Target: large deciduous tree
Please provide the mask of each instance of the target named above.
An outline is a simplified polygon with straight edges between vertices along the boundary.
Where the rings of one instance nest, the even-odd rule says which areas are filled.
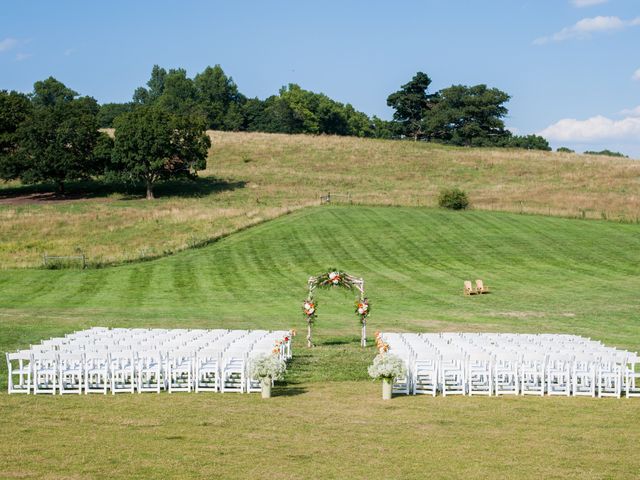
[[[508,111],[504,104],[510,99],[510,95],[495,88],[488,88],[485,84],[473,86],[455,85],[439,91],[437,100],[426,123],[430,136],[457,145],[477,146],[500,145],[511,134],[506,130],[503,120]]]
[[[410,82],[401,86],[401,89],[389,95],[387,99],[387,105],[391,107],[395,110],[393,118],[403,126],[403,133],[417,140],[425,135],[426,131],[424,123],[430,111],[433,107],[437,96],[432,94],[427,93],[429,87],[432,82],[428,75],[422,72],[417,72]]]
[[[18,128],[31,114],[32,105],[29,99],[26,95],[14,91],[8,92],[3,89],[0,93],[0,179],[10,180],[18,177],[20,172],[18,159],[16,155],[19,147]]]
[[[159,180],[181,177],[193,177],[197,171],[206,168],[206,158],[211,142],[205,131],[205,124],[201,117],[176,115],[157,106],[141,106],[131,112],[123,114],[115,120],[115,138],[112,157],[113,167],[120,176],[132,181],[143,182],[146,186],[146,199],[154,199],[153,187]]]
[[[17,131],[18,149],[16,156],[17,174],[24,183],[36,183],[52,181],[57,185],[58,192],[63,194],[65,183],[71,180],[84,179],[101,172],[103,166],[97,164],[93,152],[99,136],[97,121],[98,105],[94,98],[88,97],[77,97],[77,93],[51,77],[43,81],[34,83],[34,91],[31,96],[33,107],[32,113],[20,126]]]
[[[198,104],[207,121],[208,128],[219,130],[240,130],[243,125],[242,106],[246,100],[231,77],[226,75],[219,64],[212,67],[207,67],[203,72],[196,75],[194,79],[194,85],[197,92]]]
[[[133,103],[140,105],[146,105],[153,104],[162,94],[164,90],[165,79],[167,75],[167,71],[163,68],[155,64],[152,69],[151,76],[147,84],[148,88],[140,87],[135,90],[133,96]]]

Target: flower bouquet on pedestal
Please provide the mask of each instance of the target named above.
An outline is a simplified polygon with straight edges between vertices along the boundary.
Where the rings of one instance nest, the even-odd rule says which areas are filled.
[[[379,353],[374,359],[372,364],[368,368],[369,375],[374,379],[383,379],[383,387],[382,396],[383,400],[391,400],[393,383],[396,378],[402,378],[406,376],[407,371],[405,363],[401,358],[393,354],[387,353]]]

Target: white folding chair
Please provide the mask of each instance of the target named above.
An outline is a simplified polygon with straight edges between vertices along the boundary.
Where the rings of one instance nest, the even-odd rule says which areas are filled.
[[[106,395],[109,387],[109,356],[107,352],[95,352],[93,351],[85,353],[84,384],[84,390],[85,394],[94,393],[102,393]]]
[[[434,355],[432,356],[420,356],[414,363],[412,371],[413,373],[413,379],[412,386],[413,394],[430,394],[435,397],[437,392],[438,382],[438,357]]]
[[[620,398],[622,392],[623,370],[622,365],[627,363],[617,355],[612,353],[610,354],[606,354],[600,359],[597,374],[597,379],[598,397],[613,397]]]
[[[466,386],[465,367],[466,360],[464,354],[452,352],[442,353],[440,360],[440,386],[443,396],[452,395],[466,395],[465,386]]]
[[[626,396],[627,398],[640,397],[640,357],[636,354],[628,356],[625,374],[625,384]]]
[[[24,393],[29,394],[32,387],[32,356],[31,352],[26,350],[10,353],[6,353],[8,376],[8,393]],[[17,379],[13,378],[17,375]],[[15,367],[13,364],[15,362]]]
[[[223,365],[221,371],[221,392],[237,392],[244,393],[246,378],[246,354],[240,351],[234,351],[225,352],[223,359]]]
[[[196,352],[195,369],[195,392],[206,391],[211,391],[218,392],[221,388],[220,376],[221,364],[221,352],[215,349],[206,348]]]
[[[529,352],[524,352],[519,366],[520,376],[520,393],[523,395],[538,395],[543,396],[545,392],[545,380],[546,356],[542,354],[538,354]]]
[[[137,382],[137,387],[138,393],[151,392],[160,393],[161,389],[164,385],[162,362],[162,356],[160,351],[156,350],[145,350],[137,353],[135,365],[136,365],[135,373]]]
[[[596,397],[596,387],[597,363],[596,358],[589,354],[576,354],[573,365],[572,372],[572,391],[574,396],[587,396]]]
[[[124,351],[116,351],[109,353],[109,373],[111,384],[111,391],[114,396],[117,393],[134,393],[136,387],[135,372],[135,364],[134,353],[128,349]]]
[[[33,386],[34,394],[45,393],[55,394],[58,382],[58,352],[39,352],[33,354]]]
[[[571,382],[572,378],[571,373],[571,368],[573,364],[573,357],[566,354],[557,354],[553,353],[548,356],[546,373],[547,377],[547,395],[558,395],[569,396],[571,393]]]
[[[193,352],[188,350],[170,351],[167,357],[167,372],[168,392],[171,393],[178,391],[190,392],[193,387],[193,371],[194,367],[193,356]]]
[[[491,396],[493,389],[493,377],[492,373],[493,367],[491,355],[483,352],[471,352],[467,361],[467,370],[466,374],[467,382],[467,391],[470,396],[474,395],[486,395]]]
[[[501,352],[496,355],[494,362],[494,373],[495,393],[497,396],[502,395],[510,395],[508,394],[518,395],[520,389],[519,366],[519,359],[517,354],[508,352]]]
[[[84,373],[83,369],[84,363],[84,355],[76,353],[65,353],[61,352],[58,356],[58,369],[59,393],[61,394],[70,393],[81,394],[82,390]]]

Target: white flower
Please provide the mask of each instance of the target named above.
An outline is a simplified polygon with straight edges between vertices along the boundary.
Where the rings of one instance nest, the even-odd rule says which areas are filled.
[[[385,353],[381,353],[373,359],[373,364],[368,367],[368,372],[371,377],[375,379],[392,379],[405,377],[407,371],[405,363],[401,358],[393,354]]]
[[[339,281],[338,279],[334,279],[333,282],[334,285],[336,285],[340,282]]]
[[[307,302],[305,302],[304,307],[307,310],[311,308],[311,305]]]
[[[272,378],[270,379],[277,380],[282,379],[286,371],[286,363],[276,355],[269,355],[263,354],[250,360],[250,374],[252,378],[257,379]]]
[[[309,315],[313,314],[315,312],[315,308],[311,308],[307,309]]]
[[[359,314],[363,314],[366,310],[365,308],[361,307],[359,309],[358,307],[358,312]]]
[[[331,272],[329,275],[329,279],[332,280],[334,280],[338,275],[338,273],[336,272]]]

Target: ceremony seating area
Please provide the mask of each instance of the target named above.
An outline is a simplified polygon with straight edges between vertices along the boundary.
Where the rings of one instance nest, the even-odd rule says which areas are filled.
[[[409,333],[379,333],[377,340],[380,349],[396,355],[405,362],[408,374],[405,378],[396,379],[393,386],[394,393],[442,395],[529,395],[611,397],[640,397],[640,358],[637,354],[605,346],[601,342],[578,336],[557,334],[455,333],[415,334]]]
[[[8,393],[56,394],[123,393],[162,392],[260,392],[262,387],[259,380],[250,378],[248,372],[252,360],[263,354],[277,355],[285,361],[291,358],[291,333],[287,331],[236,330],[113,328],[96,327],[68,334],[64,337],[45,340],[29,349],[6,354],[8,369]]]

